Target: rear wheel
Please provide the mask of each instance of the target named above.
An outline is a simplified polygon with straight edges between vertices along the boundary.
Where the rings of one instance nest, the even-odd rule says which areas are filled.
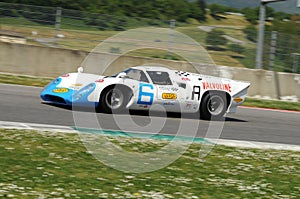
[[[227,108],[227,105],[225,93],[217,92],[210,92],[204,96],[201,103],[200,110],[200,116],[202,119],[211,120],[218,119],[222,117],[225,113]]]
[[[108,113],[110,113],[119,112],[123,110],[125,105],[125,95],[121,89],[114,87],[111,88],[106,90],[101,96],[99,107],[101,111]]]

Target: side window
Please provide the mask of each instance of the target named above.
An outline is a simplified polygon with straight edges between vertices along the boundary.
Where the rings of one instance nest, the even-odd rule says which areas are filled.
[[[141,77],[140,72],[140,71],[133,69],[129,70],[128,70],[126,74],[126,78],[128,78],[136,80],[140,80],[140,75]]]
[[[140,81],[149,83],[149,81],[147,77],[146,76],[143,71],[134,69],[130,69],[132,70],[129,70],[125,73],[127,73],[126,76],[128,78]]]
[[[172,82],[170,78],[168,73],[167,72],[155,71],[147,71],[147,72],[149,75],[154,84],[161,85],[172,85]]]
[[[147,77],[143,71],[140,71],[141,73],[140,81],[144,82],[149,83],[149,81]]]

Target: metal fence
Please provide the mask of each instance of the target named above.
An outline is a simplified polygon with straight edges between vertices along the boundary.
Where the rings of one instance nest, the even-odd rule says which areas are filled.
[[[167,59],[182,60],[182,57],[172,54],[173,49],[181,47],[180,40],[171,34],[173,29],[187,35],[199,43],[204,46],[212,60],[218,65],[255,68],[255,57],[256,45],[255,41],[249,40],[242,27],[224,26],[202,26],[176,22],[172,20],[163,21],[155,19],[139,18],[105,15],[97,13],[91,13],[68,9],[17,4],[6,3],[0,2],[0,21],[1,25],[0,36],[9,37],[23,38],[25,42],[31,45],[38,45],[59,48],[63,48],[90,51],[101,42],[110,37],[125,30],[143,27],[161,27],[170,29],[170,34],[165,36],[161,35],[161,39],[156,39],[152,42],[160,42],[168,47],[168,52],[158,52],[152,51],[131,53],[134,55]],[[264,55],[263,69],[299,73],[300,37],[296,35],[292,35],[277,33],[265,32]],[[222,30],[222,39],[226,41],[224,44],[214,44],[217,38],[210,37],[212,29]],[[184,43],[182,50],[196,54],[193,43]],[[112,48],[109,53],[119,53],[123,50],[119,48]]]
[[[300,36],[296,35],[287,34],[281,33],[274,31],[270,32],[265,33],[266,38],[264,50],[264,69],[269,70],[280,71],[294,73],[300,73],[299,61],[300,55]]]
[[[146,26],[168,27],[170,21],[162,21],[153,19],[133,18],[119,16],[115,16],[84,12],[59,8],[48,7],[6,3],[0,2],[0,10],[1,32],[3,34],[9,34],[10,33],[18,36],[27,38],[32,44],[34,43],[51,46],[51,47],[72,48],[86,50],[92,49],[94,45],[115,34],[119,31],[123,31],[130,28],[134,28]]]

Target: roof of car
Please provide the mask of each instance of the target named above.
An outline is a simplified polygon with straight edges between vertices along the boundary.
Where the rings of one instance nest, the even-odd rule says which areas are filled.
[[[170,71],[172,70],[165,67],[159,66],[134,66],[136,67],[131,67],[133,68],[142,70],[153,71]]]

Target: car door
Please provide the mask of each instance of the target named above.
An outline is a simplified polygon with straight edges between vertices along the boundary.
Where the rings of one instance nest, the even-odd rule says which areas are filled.
[[[126,75],[123,79],[123,84],[126,85],[131,88],[133,92],[133,96],[132,101],[130,108],[132,109],[139,110],[145,110],[149,109],[152,104],[154,103],[156,96],[156,87],[150,82],[148,78],[142,70],[134,69],[130,68],[127,72],[126,70]]]
[[[180,107],[181,101],[183,101],[185,97],[185,92],[182,92],[182,88],[179,87],[176,83],[172,81],[168,72],[164,71],[147,71],[148,74],[153,83],[153,84],[156,88],[156,99],[154,103],[155,104],[160,105],[164,107],[166,111],[173,112],[180,112]]]

